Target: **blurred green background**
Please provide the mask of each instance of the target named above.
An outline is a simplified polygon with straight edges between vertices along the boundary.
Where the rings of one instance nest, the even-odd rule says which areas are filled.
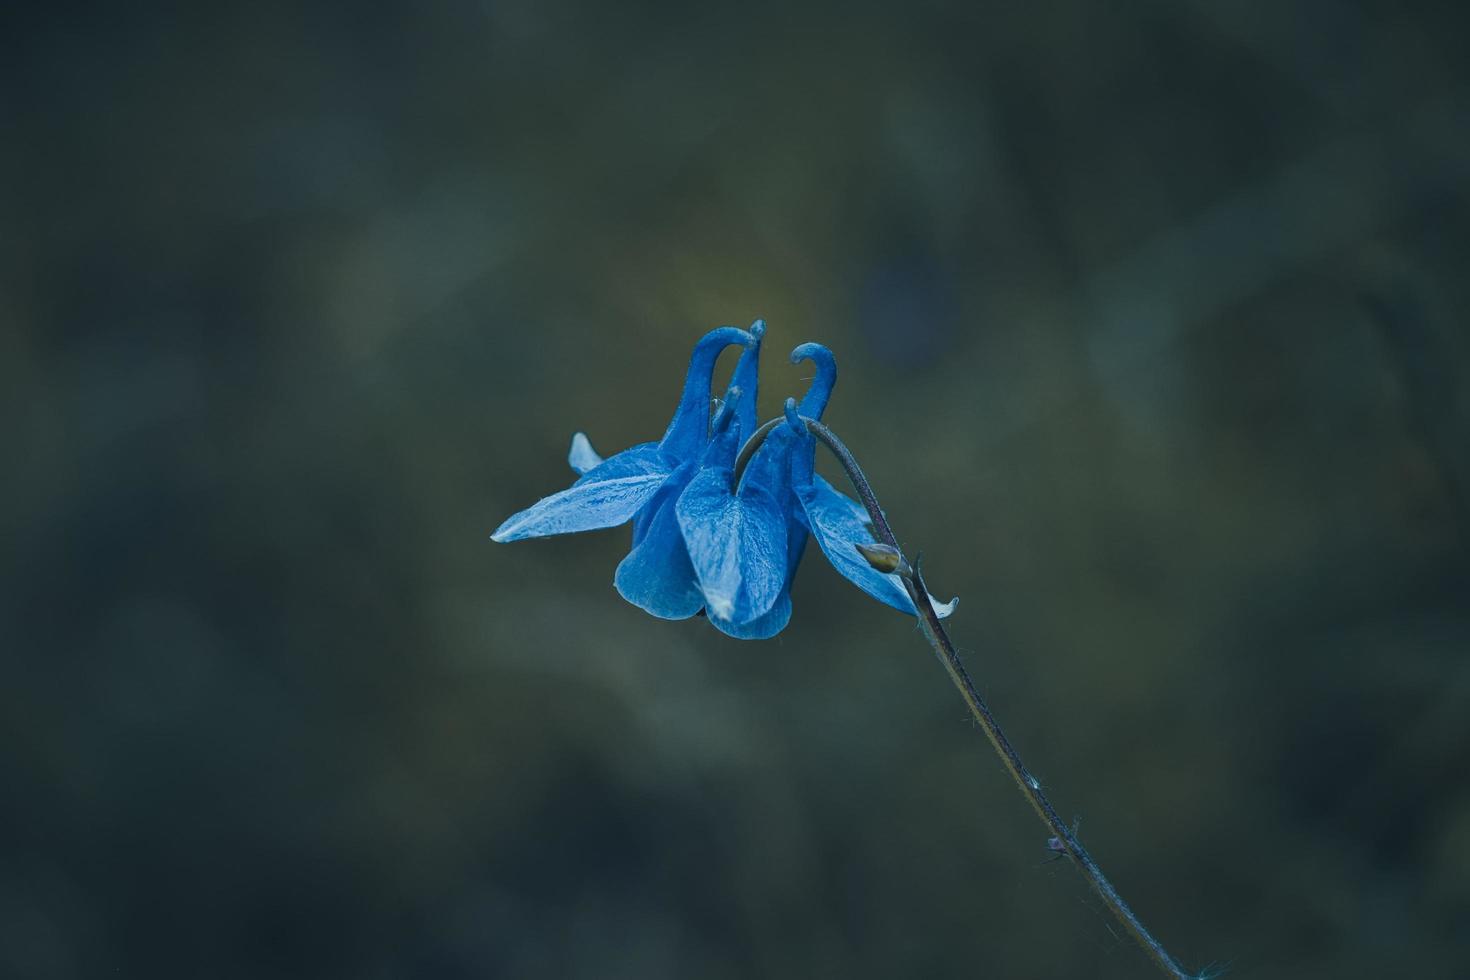
[[[858,453],[908,550],[922,549],[935,591],[963,597],[952,632],[1009,733],[1125,896],[1186,965],[1229,964],[1235,977],[1470,976],[1470,335],[1470,16],[1460,3],[752,4],[729,8],[518,1],[309,9],[292,4],[10,6],[0,18],[0,578],[0,778],[0,977],[467,978],[1137,977],[1151,972],[1066,863],[1046,864],[1045,832],[1000,768],[911,622],[855,591],[812,551],[797,581],[793,624],[769,643],[726,640],[702,621],[658,622],[619,600],[610,583],[627,530],[502,546],[486,539],[503,517],[569,482],[564,451],[578,428],[607,453],[661,433],[693,341],[712,325],[769,320],[762,415],[806,384],[784,352],[809,339],[832,346],[843,374],[827,419]]]

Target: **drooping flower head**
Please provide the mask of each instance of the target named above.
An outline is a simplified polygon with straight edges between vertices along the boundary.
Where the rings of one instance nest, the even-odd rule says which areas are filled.
[[[783,629],[791,615],[790,586],[810,534],[837,570],[872,596],[911,615],[915,610],[900,576],[875,569],[858,550],[876,544],[864,508],[813,471],[816,444],[804,420],[820,420],[836,382],[835,358],[822,344],[803,344],[792,353],[792,361],[812,360],[818,372],[800,404],[787,399],[785,424],[770,423],[757,431],[758,362],[765,324],[757,320],[748,332],[726,326],[710,332],[695,347],[678,407],[660,442],[641,444],[603,460],[580,431],[573,439],[567,462],[581,476],[572,486],[507,519],[491,537],[501,542],[633,523],[633,548],[616,569],[615,586],[624,598],[659,618],[684,619],[704,610],[715,627],[736,638],[767,638]],[[745,348],[710,422],[711,374],[720,352],[737,343]],[[742,442],[756,433],[761,438],[742,473],[735,472]],[[954,605],[933,604],[943,617]]]

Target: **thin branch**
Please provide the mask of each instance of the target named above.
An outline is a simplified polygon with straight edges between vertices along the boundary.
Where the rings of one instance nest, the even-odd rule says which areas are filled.
[[[899,573],[917,610],[922,630],[974,718],[984,732],[1005,767],[1060,846],[1118,920],[1164,973],[1179,980],[1194,980],[1147,929],[1115,889],[1071,829],[1058,814],[1041,787],[1040,781],[1028,770],[971,679],[931,600],[917,557],[911,565],[902,559],[901,549],[869,483],[848,447],[824,423],[802,416],[808,431],[828,448],[843,467],[869,515],[878,541],[894,549],[898,556]],[[759,441],[753,436],[740,455],[747,460]],[[763,438],[770,429],[770,423],[756,433]]]

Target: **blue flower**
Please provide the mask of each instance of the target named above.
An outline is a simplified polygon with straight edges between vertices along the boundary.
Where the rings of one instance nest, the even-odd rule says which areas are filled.
[[[792,361],[812,360],[818,372],[801,403],[786,401],[786,424],[769,426],[737,484],[735,466],[741,442],[756,432],[758,362],[765,324],[756,320],[749,332],[726,326],[710,332],[695,346],[678,408],[661,442],[640,444],[604,460],[580,431],[573,438],[567,462],[580,477],[568,488],[507,519],[491,537],[500,542],[616,526],[633,521],[633,547],[617,568],[614,584],[626,600],[661,618],[683,619],[705,610],[713,626],[736,638],[768,638],[782,631],[791,616],[790,587],[810,535],[841,574],[877,599],[909,614],[915,611],[901,577],[874,569],[856,548],[876,543],[864,508],[813,471],[816,442],[801,417],[820,420],[836,382],[835,358],[822,344],[804,344],[792,352]],[[720,352],[737,343],[745,347],[711,424],[709,413],[711,374]],[[947,616],[955,605],[935,603],[939,616]]]
[[[746,347],[732,377],[731,390],[741,388],[747,397],[734,397],[732,430],[741,422],[753,429],[758,353],[764,324],[758,321],[749,332],[728,326],[713,330],[698,342],[692,355],[679,405],[661,441],[638,445],[603,460],[580,432],[573,439],[568,462],[581,476],[569,487],[508,518],[490,537],[497,542],[614,527],[634,520],[634,548],[618,567],[614,584],[627,600],[662,618],[687,618],[705,605],[673,514],[675,502],[694,474],[709,447],[709,415],[711,377],[716,359],[725,348],[739,343]]]
[[[813,360],[818,372],[799,408],[792,399],[787,402],[788,425],[776,426],[760,445],[736,487],[733,469],[734,445],[728,432],[712,440],[703,465],[679,498],[675,510],[689,556],[706,599],[708,619],[725,634],[744,639],[767,638],[782,630],[791,616],[790,586],[811,531],[835,568],[869,594],[911,615],[915,609],[899,576],[875,571],[854,546],[876,543],[867,526],[868,515],[862,505],[838,491],[813,470],[816,442],[796,415],[820,420],[836,380],[835,360],[827,347],[806,343],[792,352],[792,361]],[[954,604],[934,604],[941,617],[950,614]]]

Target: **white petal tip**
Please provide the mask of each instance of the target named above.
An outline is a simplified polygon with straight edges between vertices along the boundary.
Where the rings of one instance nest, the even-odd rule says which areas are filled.
[[[729,619],[733,612],[734,606],[733,602],[729,597],[707,595],[706,598],[709,611],[712,615],[721,619]]]
[[[943,619],[948,617],[953,613],[957,606],[959,601],[958,597],[953,598],[947,603],[940,603],[931,596],[930,601],[933,608],[939,618]]]
[[[572,438],[571,444],[568,455],[568,462],[572,469],[580,475],[584,474],[604,462],[604,458],[593,449],[587,436],[582,432],[576,432]]]

